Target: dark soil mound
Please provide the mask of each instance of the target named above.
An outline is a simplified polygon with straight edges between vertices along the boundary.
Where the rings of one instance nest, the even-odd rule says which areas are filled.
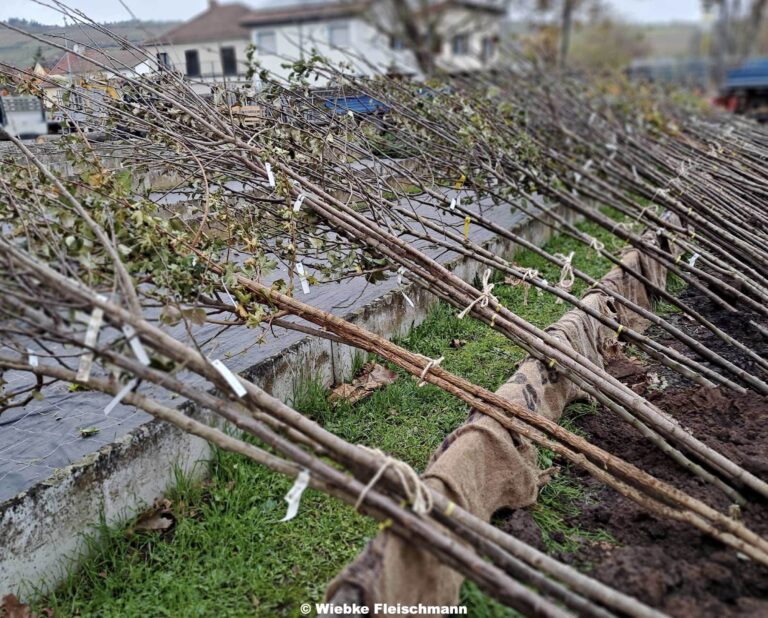
[[[586,486],[593,487],[595,499],[583,505],[581,514],[572,523],[586,529],[603,528],[619,542],[618,547],[601,544],[583,548],[578,554],[564,557],[574,563],[591,565],[593,576],[675,616],[768,616],[768,569],[759,566],[685,524],[655,518],[633,502],[575,470]],[[754,394],[736,395],[702,388],[670,389],[649,397],[661,408],[674,416],[711,446],[758,474],[768,465],[768,450],[765,445],[768,434],[768,399]],[[697,479],[669,459],[628,425],[605,411],[581,418],[578,425],[589,434],[592,442],[726,512],[731,501],[718,489]],[[750,495],[750,505],[741,512],[745,523],[757,533],[768,536],[768,507]]]
[[[581,505],[581,514],[567,522],[584,530],[606,530],[619,544],[598,543],[582,546],[578,552],[558,557],[590,572],[596,578],[674,616],[682,618],[739,616],[768,617],[768,568],[761,567],[735,551],[698,532],[690,525],[659,519],[571,465],[566,471],[589,489],[590,499]],[[768,398],[752,392],[741,394],[722,389],[705,389],[659,365],[645,364],[621,355],[611,361],[608,371],[676,419],[699,439],[761,478],[768,479]],[[723,512],[728,512],[732,501],[717,488],[694,477],[607,409],[597,414],[583,416],[575,424],[588,435],[591,442],[699,498]],[[756,324],[766,328],[766,320],[757,314],[728,315],[697,290],[688,290],[681,297],[687,304],[764,357],[768,354],[768,342]],[[739,366],[759,376],[760,372],[753,359],[723,342],[705,328],[677,313],[669,318],[677,326]],[[757,533],[768,537],[768,503],[752,494],[744,493],[749,505],[739,512],[745,523]],[[536,528],[529,516],[507,518],[501,527],[537,545]],[[668,334],[654,327],[648,334],[688,355],[687,347],[668,339]]]

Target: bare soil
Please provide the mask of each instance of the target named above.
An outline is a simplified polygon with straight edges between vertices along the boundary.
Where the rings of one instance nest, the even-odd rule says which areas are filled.
[[[680,618],[745,616],[768,617],[768,568],[759,566],[742,555],[683,524],[655,518],[634,503],[571,466],[564,472],[578,478],[589,490],[579,515],[568,522],[586,530],[605,530],[617,540],[617,545],[602,543],[582,546],[577,553],[558,556],[564,560],[589,570],[594,577],[628,593],[669,614]],[[768,479],[768,398],[752,392],[740,394],[726,390],[702,388],[659,366],[622,355],[610,363],[609,371],[686,426],[697,437],[762,479]],[[692,476],[606,409],[598,413],[581,417],[577,423],[593,443],[686,491],[727,514],[732,501],[718,489]],[[702,294],[687,289],[680,297],[733,336],[751,346],[764,357],[768,354],[768,342],[750,320],[766,325],[766,321],[754,315],[725,315]],[[671,318],[680,327],[743,368],[757,373],[754,362],[678,313]],[[748,505],[739,512],[744,522],[755,532],[768,537],[768,503],[745,491]],[[528,515],[516,515],[505,522],[504,528],[541,547],[538,530]],[[663,330],[649,329],[649,333],[664,342]]]

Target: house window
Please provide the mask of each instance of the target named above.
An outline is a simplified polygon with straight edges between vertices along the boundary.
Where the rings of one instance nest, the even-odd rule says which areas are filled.
[[[271,54],[277,54],[277,44],[276,33],[273,31],[264,31],[262,32],[257,32],[255,44],[259,52]]]
[[[481,56],[483,62],[487,62],[491,60],[495,55],[496,49],[496,40],[492,37],[485,37],[482,39]]]
[[[167,52],[157,52],[156,56],[159,67],[162,68],[170,69],[171,65],[169,55]]]
[[[405,49],[405,46],[403,38],[398,36],[394,35],[390,37],[390,49],[397,51]]]
[[[461,56],[469,54],[469,34],[458,34],[453,37],[452,42],[452,54],[456,56]]]
[[[350,45],[350,36],[349,25],[345,23],[340,23],[338,24],[330,24],[328,27],[329,42],[331,46],[338,47],[345,47]]]
[[[200,66],[199,55],[197,50],[185,50],[186,72],[187,77],[199,77],[201,73],[200,70]]]
[[[236,56],[234,47],[221,47],[221,58],[223,74],[226,76],[230,76],[237,75],[237,67]]]

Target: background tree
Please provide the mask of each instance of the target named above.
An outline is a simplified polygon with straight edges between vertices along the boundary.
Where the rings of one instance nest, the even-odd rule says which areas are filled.
[[[437,68],[436,58],[440,54],[443,43],[451,37],[459,26],[463,30],[470,30],[472,25],[465,22],[453,27],[445,20],[446,12],[454,3],[437,0],[382,0],[374,3],[368,13],[369,22],[379,31],[400,47],[411,51],[419,71],[426,76],[433,75]],[[510,0],[483,0],[474,4],[505,9],[510,5]]]
[[[517,7],[523,10],[537,29],[537,52],[542,53],[545,59],[555,60],[560,68],[567,67],[574,37],[574,28],[580,24],[592,25],[601,24],[604,29],[608,23],[610,12],[603,0],[518,0]],[[550,48],[545,51],[541,48]]]
[[[36,66],[39,62],[42,62],[44,57],[43,56],[42,47],[38,46],[32,59],[32,67]]]

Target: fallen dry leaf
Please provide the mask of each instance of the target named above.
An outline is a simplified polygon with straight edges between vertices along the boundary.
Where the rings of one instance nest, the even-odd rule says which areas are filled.
[[[3,597],[2,605],[0,603],[0,615],[4,618],[30,618],[30,615],[28,606],[20,601],[14,594],[8,594]]]
[[[336,402],[345,401],[349,403],[354,403],[370,395],[373,391],[396,381],[397,377],[396,373],[376,363],[366,363],[361,372],[351,383],[345,383],[338,386],[332,390],[329,398],[331,402]]]
[[[156,502],[153,507],[140,515],[133,527],[129,530],[129,534],[137,532],[163,532],[168,530],[174,526],[175,522],[175,518],[170,509],[172,504],[170,500],[164,499]]]
[[[334,388],[329,397],[332,402],[343,401],[347,401],[353,403],[366,394],[364,390],[356,387],[351,384],[344,383]],[[360,395],[357,398],[356,395]]]

